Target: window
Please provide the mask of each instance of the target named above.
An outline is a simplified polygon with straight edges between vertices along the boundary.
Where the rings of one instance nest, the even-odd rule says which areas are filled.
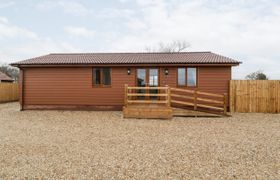
[[[177,82],[178,86],[188,86],[192,87],[193,86],[197,86],[197,68],[178,68],[177,77]]]
[[[103,77],[102,75],[103,79],[102,81],[104,85],[111,85],[111,69],[109,68],[103,68]]]
[[[149,86],[155,87],[158,86],[158,69],[149,69]]]
[[[196,68],[187,68],[187,85],[190,86],[196,86],[197,78]]]
[[[178,85],[181,86],[185,86],[186,84],[186,69],[184,68],[178,68]]]
[[[93,85],[96,86],[110,86],[111,84],[111,68],[94,68],[93,71]]]
[[[93,69],[93,84],[96,85],[100,85],[101,83],[101,69]]]

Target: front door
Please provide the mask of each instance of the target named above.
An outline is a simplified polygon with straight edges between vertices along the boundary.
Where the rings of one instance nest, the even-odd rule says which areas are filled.
[[[159,69],[157,68],[141,68],[137,69],[137,86],[140,87],[158,87],[159,85]],[[138,93],[148,93],[153,94],[158,93],[158,90],[149,90],[149,92],[146,91],[148,90],[138,90]],[[149,96],[151,97],[146,97],[146,99],[157,99],[157,97],[155,96]],[[140,97],[140,99],[145,99],[145,97]]]

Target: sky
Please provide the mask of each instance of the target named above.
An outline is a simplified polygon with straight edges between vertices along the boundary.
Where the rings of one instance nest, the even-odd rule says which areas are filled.
[[[243,62],[239,67],[233,67],[233,79],[243,79],[248,73],[260,70],[267,74],[270,79],[280,79],[280,0],[162,0],[0,0],[0,62],[9,63],[51,53],[107,52],[144,52],[147,47],[155,47],[159,42],[169,43],[175,40],[187,41],[191,45],[186,51],[211,51]]]

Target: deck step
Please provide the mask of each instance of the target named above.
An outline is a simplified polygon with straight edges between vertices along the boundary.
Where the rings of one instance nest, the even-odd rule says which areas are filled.
[[[171,113],[173,112],[171,107],[163,106],[148,106],[150,105],[144,106],[140,106],[134,105],[136,106],[131,105],[130,106],[124,107],[123,108],[123,114],[124,118],[135,118],[154,119],[171,119],[173,114]]]

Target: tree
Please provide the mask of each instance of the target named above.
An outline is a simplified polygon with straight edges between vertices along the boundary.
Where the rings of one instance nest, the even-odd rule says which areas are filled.
[[[245,77],[245,79],[250,80],[268,80],[268,79],[267,75],[263,73],[264,72],[260,70],[249,74]]]
[[[19,69],[15,67],[9,66],[11,65],[3,64],[1,65],[0,66],[0,71],[6,74],[16,81],[18,81],[19,73]]]
[[[176,52],[184,52],[189,46],[190,48],[190,44],[187,42],[183,40],[174,40],[174,41],[167,43],[160,42],[156,47],[147,47],[144,49],[148,52],[171,52],[169,53]]]

